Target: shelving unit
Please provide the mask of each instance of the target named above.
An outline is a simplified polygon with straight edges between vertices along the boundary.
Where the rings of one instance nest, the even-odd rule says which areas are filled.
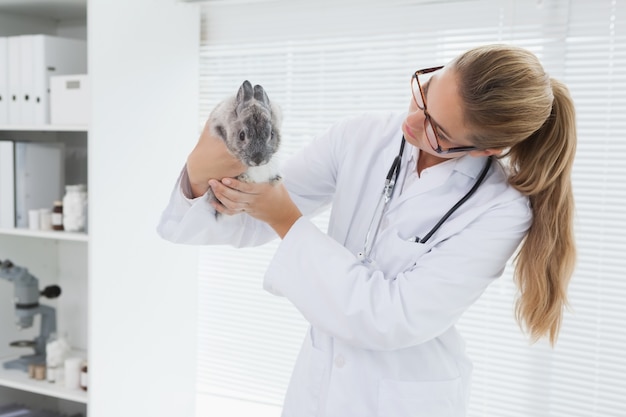
[[[57,331],[61,334],[68,334],[70,342],[79,357],[88,358],[87,346],[88,322],[88,293],[89,279],[88,256],[89,237],[87,233],[73,233],[61,231],[48,231],[19,228],[0,228],[0,260],[9,259],[17,265],[27,268],[39,281],[40,289],[53,283],[61,286],[63,294],[56,300],[40,299],[41,303],[54,307],[57,315]],[[84,391],[68,389],[62,384],[32,379],[24,371],[4,369],[1,364],[17,356],[32,353],[31,349],[7,347],[10,341],[32,339],[38,335],[40,318],[36,315],[33,327],[19,331],[13,325],[14,309],[11,297],[13,292],[10,284],[0,279],[0,404],[16,401],[38,409],[42,408],[61,413],[88,415],[89,393]],[[0,0],[0,36],[12,36],[43,33],[48,35],[87,40],[87,0],[34,0],[26,2],[19,2],[12,0]],[[89,126],[83,125],[13,125],[1,124],[0,129],[0,139],[14,141],[63,142],[66,150],[66,179],[79,177],[87,183]]]
[[[200,17],[199,7],[176,0],[133,0],[130,8],[126,2],[103,0],[0,0],[0,36],[40,33],[87,40],[91,112],[90,126],[1,126],[0,140],[53,142],[62,141],[68,151],[88,162],[77,165],[86,177],[89,196],[88,235],[71,240],[67,234],[39,234],[25,230],[0,232],[0,257],[24,266],[45,285],[58,284],[64,289],[60,298],[44,302],[58,308],[59,326],[67,326],[71,346],[88,350],[90,391],[84,397],[67,399],[62,392],[32,390],[11,374],[0,378],[0,402],[15,402],[72,416],[101,417],[140,415],[154,417],[193,416],[196,384],[196,345],[197,249],[170,244],[160,239],[154,229],[181,164],[198,135],[198,85]],[[11,286],[0,281],[0,357],[25,354],[22,349],[7,347],[10,341],[28,339],[39,330],[31,328],[19,333],[15,328]]]

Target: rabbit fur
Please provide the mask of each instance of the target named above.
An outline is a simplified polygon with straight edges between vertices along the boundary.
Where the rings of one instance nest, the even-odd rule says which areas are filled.
[[[281,142],[280,126],[282,121],[279,107],[270,101],[262,85],[253,85],[246,79],[240,87],[237,94],[224,100],[215,107],[209,116],[209,125],[213,134],[221,137],[230,153],[241,161],[248,169],[236,178],[244,182],[275,182],[280,180],[276,155]]]

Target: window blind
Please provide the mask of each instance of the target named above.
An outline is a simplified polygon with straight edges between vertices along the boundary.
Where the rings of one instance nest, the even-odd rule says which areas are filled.
[[[475,365],[469,416],[599,416],[626,416],[626,280],[622,279],[626,269],[626,227],[625,146],[626,122],[626,3],[616,0],[468,1],[369,1],[310,2],[271,0],[249,2],[243,8],[240,2],[216,2],[203,5],[199,125],[203,125],[211,109],[226,96],[234,94],[244,78],[264,86],[270,98],[281,106],[284,118],[281,157],[286,158],[341,117],[367,111],[406,110],[410,101],[409,79],[415,69],[443,64],[470,47],[494,42],[517,44],[536,52],[550,74],[568,84],[577,106],[579,142],[574,171],[574,183],[577,212],[576,231],[579,259],[570,288],[571,309],[566,313],[559,342],[553,350],[544,341],[531,346],[513,319],[514,287],[510,268],[461,319],[459,326]],[[236,249],[221,246],[201,248],[199,264],[199,336],[198,395],[213,394],[280,406],[307,325],[294,307],[284,300],[262,291],[262,277],[276,246],[276,242],[258,248]],[[327,214],[317,218],[319,228],[326,229]]]

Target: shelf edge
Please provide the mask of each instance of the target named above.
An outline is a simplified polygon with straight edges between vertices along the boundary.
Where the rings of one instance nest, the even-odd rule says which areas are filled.
[[[0,125],[0,131],[7,131],[11,132],[24,131],[34,131],[57,132],[65,131],[80,132],[88,132],[89,128],[85,125],[52,125],[49,124],[45,125]]]
[[[58,231],[41,231],[18,228],[2,228],[0,231],[0,236],[18,236],[36,238],[42,239],[61,240],[67,241],[88,242],[90,237],[85,233],[78,233]]]

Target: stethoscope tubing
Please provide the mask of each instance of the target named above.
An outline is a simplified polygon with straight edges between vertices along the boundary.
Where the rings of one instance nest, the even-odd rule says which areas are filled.
[[[358,258],[362,260],[369,260],[369,256],[379,231],[386,208],[391,199],[394,190],[398,180],[401,166],[402,158],[406,141],[403,134],[399,152],[394,159],[385,179],[385,184],[381,195],[375,209],[372,219],[368,228],[363,251],[357,254]],[[426,243],[455,211],[463,205],[477,190],[484,180],[492,163],[492,156],[489,156],[482,170],[472,188],[443,215],[440,219],[423,238],[415,237],[412,241],[419,243]]]
[[[416,243],[426,243],[432,236],[443,224],[457,209],[461,206],[473,195],[484,180],[489,169],[492,163],[492,158],[493,157],[489,156],[478,178],[471,189],[450,209],[441,218],[437,223],[424,237],[420,239],[416,239]]]
[[[399,176],[403,153],[406,141],[403,134],[401,145],[399,151],[394,160],[386,176],[384,187],[375,209],[367,231],[364,247],[363,251],[358,253],[358,257],[361,259],[368,259],[379,231],[383,216],[387,206],[391,199],[397,181]],[[374,223],[376,223],[375,228]]]

